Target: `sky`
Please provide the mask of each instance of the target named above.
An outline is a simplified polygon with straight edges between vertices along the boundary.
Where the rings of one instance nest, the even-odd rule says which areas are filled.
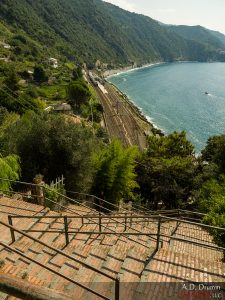
[[[167,24],[186,25],[200,25],[208,28],[214,30],[219,31],[225,34],[225,0],[105,0],[105,2],[109,2],[118,6],[124,9],[134,12],[143,14],[149,16],[154,19],[162,22]]]

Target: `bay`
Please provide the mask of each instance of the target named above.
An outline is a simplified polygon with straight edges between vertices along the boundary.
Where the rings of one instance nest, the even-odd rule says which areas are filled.
[[[173,63],[159,64],[144,68],[137,69],[116,75],[107,78],[107,80],[117,86],[121,91],[127,95],[129,99],[135,103],[150,120],[153,124],[167,134],[172,132],[186,130],[188,139],[194,144],[197,154],[205,147],[207,140],[210,136],[225,134],[225,63],[215,63],[179,62]]]

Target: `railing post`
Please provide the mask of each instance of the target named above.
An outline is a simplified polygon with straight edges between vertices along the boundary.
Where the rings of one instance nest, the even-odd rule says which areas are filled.
[[[161,215],[159,215],[158,223],[157,238],[157,242],[156,251],[160,250],[159,249],[160,241],[160,236],[161,222]]]
[[[178,219],[180,219],[180,209],[178,209]],[[179,221],[177,221],[176,227],[178,227],[179,223]]]
[[[115,281],[115,300],[119,300],[120,296],[120,281],[118,276]]]
[[[127,213],[125,213],[125,226],[124,231],[128,230],[127,229]]]
[[[44,208],[46,208],[47,207],[46,202],[46,189],[44,185],[43,187],[43,200]]]
[[[12,243],[15,242],[15,234],[14,230],[10,228],[11,237],[12,239]],[[9,225],[13,226],[12,219],[11,215],[10,217],[9,215],[8,218]]]
[[[99,213],[99,232],[101,232],[101,213]]]
[[[68,230],[68,223],[67,216],[64,216],[64,225],[65,233],[66,247],[69,243],[69,239]]]
[[[132,214],[131,212],[130,223],[130,228],[132,225]]]

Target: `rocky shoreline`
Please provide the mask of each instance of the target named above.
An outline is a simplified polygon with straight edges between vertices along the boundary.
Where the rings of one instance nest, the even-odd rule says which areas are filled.
[[[128,72],[132,70],[136,70],[142,68],[150,67],[155,65],[162,64],[162,62],[158,62],[158,63],[147,64],[141,67],[137,68],[129,67],[118,69],[110,70],[103,73],[103,76],[107,82],[109,84],[113,87],[124,101],[129,105],[131,113],[133,113],[135,117],[139,119],[143,125],[146,124],[147,126],[142,126],[146,135],[159,135],[161,136],[165,134],[151,122],[148,119],[143,113],[139,107],[124,93],[116,86],[114,84],[107,80],[107,78],[114,75]],[[148,127],[147,131],[146,129]],[[110,76],[109,74],[110,71]]]
[[[130,66],[125,67],[116,69],[107,70],[102,73],[102,77],[106,79],[111,76],[117,75],[131,71],[140,69],[145,68],[146,68],[156,65],[162,64],[165,62],[153,62],[155,63],[151,63],[145,64],[143,65],[138,67]]]

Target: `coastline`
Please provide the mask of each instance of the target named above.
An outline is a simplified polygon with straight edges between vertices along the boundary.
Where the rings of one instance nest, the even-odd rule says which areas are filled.
[[[139,67],[127,66],[127,67],[115,69],[104,71],[102,75],[104,79],[106,79],[112,76],[116,76],[121,74],[126,73],[137,70],[146,68],[155,66],[156,65],[164,64],[166,62],[156,62],[154,63],[144,64],[143,66]]]
[[[119,69],[109,70],[110,74],[105,71],[103,74],[104,79],[115,89],[122,99],[128,103],[132,110],[135,115],[143,122],[148,124],[149,128],[149,130],[145,131],[146,136],[147,135],[152,135],[150,134],[163,136],[165,134],[162,129],[161,129],[152,121],[151,117],[144,114],[141,107],[137,106],[137,105],[134,100],[131,99],[114,84],[108,80],[110,77],[119,75],[125,73],[126,73],[140,69],[142,69],[152,67],[156,65],[160,65],[166,63],[164,62],[156,62],[158,63],[153,63],[144,65],[140,67],[128,67]]]
[[[158,135],[163,136],[164,134],[162,130],[153,122],[150,116],[147,116],[143,113],[142,108],[138,107],[134,101],[132,100],[115,85],[109,81],[107,81],[108,84],[115,89],[122,100],[126,102],[129,106],[130,107],[130,111],[136,119],[138,118],[140,123],[143,125],[141,126],[146,135],[146,136],[151,135]]]

